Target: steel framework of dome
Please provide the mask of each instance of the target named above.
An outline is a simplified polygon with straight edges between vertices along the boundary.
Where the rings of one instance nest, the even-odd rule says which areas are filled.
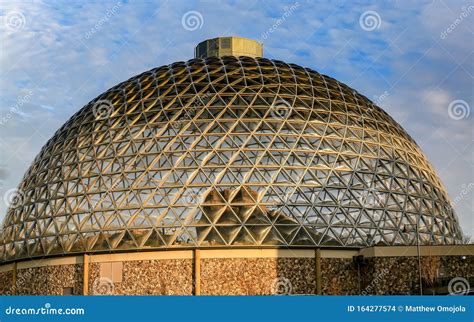
[[[327,246],[362,247],[376,244],[397,245],[416,244],[418,235],[421,244],[452,244],[460,239],[461,231],[443,186],[418,146],[392,118],[366,98],[347,86],[307,68],[270,59],[226,56],[192,60],[150,70],[112,88],[84,107],[56,132],[37,156],[19,187],[21,200],[10,208],[5,219],[0,242],[2,261],[58,254],[116,250],[209,247],[310,247]]]

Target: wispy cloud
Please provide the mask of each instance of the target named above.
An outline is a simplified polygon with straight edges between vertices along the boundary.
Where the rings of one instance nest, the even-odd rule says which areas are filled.
[[[54,107],[43,104],[42,104],[39,106],[45,110],[50,111],[54,111],[55,109]]]

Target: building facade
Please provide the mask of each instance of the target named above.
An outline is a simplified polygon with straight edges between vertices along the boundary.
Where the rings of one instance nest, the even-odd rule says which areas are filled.
[[[455,245],[461,241],[461,230],[445,189],[432,167],[415,142],[386,112],[362,95],[336,80],[308,68],[262,57],[263,49],[259,43],[245,38],[224,37],[204,41],[195,48],[196,58],[147,71],[113,87],[82,108],[46,143],[21,182],[18,195],[9,209],[0,234],[0,260],[5,266],[3,277],[16,283],[24,272],[18,268],[48,270],[59,265],[35,266],[37,262],[65,262],[57,268],[67,274],[72,293],[88,291],[99,272],[114,283],[126,283],[115,292],[134,294],[138,292],[191,294],[201,287],[205,294],[229,293],[231,289],[219,289],[219,277],[207,278],[223,270],[228,281],[236,279],[254,289],[235,284],[235,293],[268,294],[268,283],[261,285],[233,275],[241,267],[253,267],[257,273],[275,277],[285,267],[296,274],[293,289],[306,293],[325,293],[324,279],[315,279],[312,271],[320,269],[335,283],[329,272],[337,272],[345,261],[350,264],[363,248],[388,246]],[[96,266],[107,256],[118,259],[108,266]],[[164,275],[150,285],[146,272]],[[233,258],[231,254],[256,254],[267,254],[257,261],[253,255]],[[143,286],[130,288],[126,276]],[[175,274],[179,282],[168,280],[173,277],[159,271]],[[137,279],[132,273],[143,274],[144,280]],[[196,276],[196,264],[203,275]],[[357,290],[362,289],[359,277]]]

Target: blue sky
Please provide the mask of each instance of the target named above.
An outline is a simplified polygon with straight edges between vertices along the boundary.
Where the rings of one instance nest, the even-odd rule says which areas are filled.
[[[148,69],[192,58],[194,46],[201,40],[222,35],[237,35],[257,39],[264,43],[265,56],[309,67],[344,82],[377,103],[398,121],[417,142],[434,166],[449,192],[465,232],[474,236],[474,170],[473,101],[474,83],[474,3],[470,1],[390,1],[383,2],[349,1],[122,1],[66,1],[42,2],[0,1],[0,197],[17,186],[25,172],[43,145],[72,114],[98,95],[114,85]],[[0,219],[4,217],[6,209],[5,198],[0,199]],[[196,21],[183,19],[190,16]]]

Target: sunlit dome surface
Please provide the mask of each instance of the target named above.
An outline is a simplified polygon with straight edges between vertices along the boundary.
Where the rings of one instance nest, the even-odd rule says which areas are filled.
[[[418,146],[392,118],[366,98],[347,86],[307,68],[270,59],[228,56],[192,60],[150,70],[112,88],[84,107],[62,126],[41,150],[19,186],[19,198],[8,211],[0,241],[2,261],[60,254],[122,250],[227,247],[309,247],[322,246],[357,247],[375,245],[412,245],[417,243],[417,231],[421,244],[451,244],[460,240],[461,232],[444,187]]]

